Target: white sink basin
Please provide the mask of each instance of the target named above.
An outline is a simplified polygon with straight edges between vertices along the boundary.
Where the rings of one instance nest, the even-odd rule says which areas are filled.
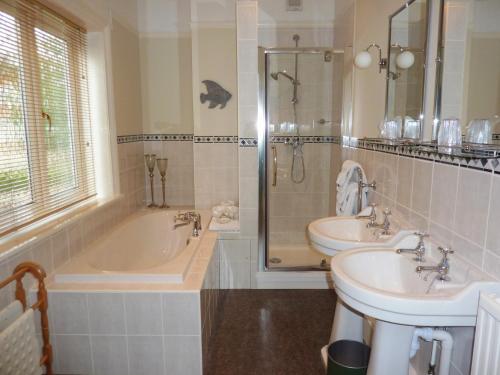
[[[392,248],[382,248],[378,247],[357,249],[340,253],[331,262],[332,273],[336,291],[342,301],[359,312],[377,319],[392,323],[416,326],[474,326],[476,321],[479,291],[498,292],[500,288],[499,284],[485,277],[480,278],[469,272],[453,271],[453,255],[450,256],[450,271],[451,281],[447,282],[434,280],[435,273],[426,278],[427,272],[418,274],[415,270],[419,263],[415,262],[412,254],[398,254],[395,250],[399,247],[408,247],[408,241]],[[434,265],[438,263],[438,259],[427,256],[427,265]]]
[[[415,232],[411,230],[403,230],[393,229],[394,234],[390,235],[381,235],[381,229],[367,228],[368,219],[357,219],[351,215],[347,217],[329,217],[316,220],[312,222],[308,225],[308,231],[312,246],[317,250],[326,255],[332,256],[341,251],[355,248],[376,246],[381,247],[391,247],[409,234]]]

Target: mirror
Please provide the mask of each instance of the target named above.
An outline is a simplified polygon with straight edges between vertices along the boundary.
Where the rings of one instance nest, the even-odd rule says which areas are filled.
[[[459,119],[463,137],[465,141],[478,143],[500,143],[500,21],[500,0],[490,0],[459,2],[446,0],[440,41],[441,69],[441,80],[437,82],[436,93],[438,98],[436,102],[435,125],[433,131],[433,140],[437,139],[438,130],[442,120],[453,118]]]
[[[428,7],[427,0],[412,0],[389,17],[389,40],[387,66],[387,78],[385,123],[395,120],[401,129],[401,136],[405,138],[420,139],[423,120],[426,49],[428,24]]]

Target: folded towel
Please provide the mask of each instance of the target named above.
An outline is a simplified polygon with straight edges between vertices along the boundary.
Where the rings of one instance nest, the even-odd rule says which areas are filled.
[[[240,225],[239,220],[230,220],[227,222],[223,223],[217,222],[216,218],[212,218],[210,223],[209,226],[209,230],[211,231],[226,232],[238,232],[240,229]]]
[[[337,190],[345,188],[352,179],[353,175],[357,170],[358,168],[362,171],[362,175],[365,176],[364,171],[361,165],[355,161],[349,160],[344,160],[341,170],[338,175],[336,182],[337,186]]]
[[[336,209],[337,215],[342,216],[355,215],[358,211],[357,203],[358,175],[358,170],[361,171],[362,180],[365,184],[367,181],[366,175],[361,165],[353,160],[345,160],[336,181],[337,182]],[[367,202],[367,189],[364,189],[362,196],[362,208],[366,206]]]
[[[44,371],[40,365],[41,352],[36,336],[35,328],[34,313],[32,309],[28,309],[11,324],[0,333],[0,374],[21,375],[41,375]]]
[[[0,311],[0,332],[1,332],[13,323],[18,317],[22,315],[23,311],[22,304],[17,300],[13,301],[15,302],[10,303],[7,307]]]
[[[356,214],[357,210],[357,197],[358,187],[356,183],[351,183],[348,187],[345,199],[341,202],[337,202],[337,211],[336,209],[337,216],[351,216]]]

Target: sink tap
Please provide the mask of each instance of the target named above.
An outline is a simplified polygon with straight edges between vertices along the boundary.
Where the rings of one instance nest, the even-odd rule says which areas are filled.
[[[419,237],[419,241],[415,249],[398,249],[395,251],[399,254],[404,253],[413,253],[417,256],[413,259],[418,262],[424,262],[426,258],[424,258],[426,250],[425,246],[424,239],[430,236],[426,233],[422,232],[416,232],[413,234]]]
[[[363,174],[361,169],[357,167],[358,181],[358,186],[357,203],[357,207],[358,213],[361,212],[362,208],[363,196],[363,192],[365,188],[376,190],[376,182],[374,181],[371,183],[367,183],[363,182]]]
[[[377,228],[381,228],[382,230],[381,234],[384,235],[389,235],[390,233],[390,225],[389,216],[393,214],[389,208],[385,208],[383,212],[384,216],[384,221],[380,224],[374,223],[370,225],[370,227]]]
[[[198,237],[202,228],[201,223],[201,215],[194,211],[189,211],[184,213],[178,213],[174,218],[174,229],[193,223],[193,227],[192,236],[194,237]],[[176,222],[180,221],[180,223]]]
[[[354,217],[357,219],[369,219],[369,223],[368,221],[367,226],[369,228],[374,227],[377,225],[376,222],[377,217],[375,208],[377,207],[377,204],[372,203],[371,205],[370,203],[371,210],[369,215],[358,215]]]
[[[454,253],[454,251],[447,247],[438,247],[439,251],[443,254],[442,260],[435,266],[420,266],[416,267],[416,273],[420,273],[423,271],[429,271],[438,273],[437,279],[441,281],[449,281],[452,279],[448,275],[450,267],[449,262],[448,255]]]

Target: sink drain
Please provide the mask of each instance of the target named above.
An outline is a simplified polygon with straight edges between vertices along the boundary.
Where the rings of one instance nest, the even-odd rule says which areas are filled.
[[[275,257],[271,258],[269,260],[270,263],[277,264],[281,263],[283,261],[279,258]]]

